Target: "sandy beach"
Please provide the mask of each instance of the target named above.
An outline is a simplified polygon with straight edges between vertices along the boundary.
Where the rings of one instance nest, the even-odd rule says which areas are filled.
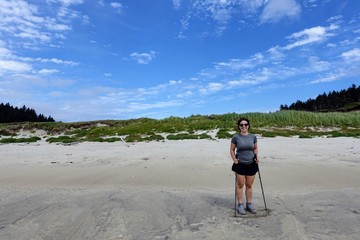
[[[27,144],[0,144],[0,239],[170,239],[339,239],[346,240],[360,238],[360,138],[320,138],[306,139],[275,137],[277,138],[258,138],[260,167],[268,212],[264,208],[264,203],[258,176],[254,184],[253,201],[258,210],[256,215],[234,216],[234,175],[231,171],[230,140],[189,140],[131,143],[81,143],[69,145],[50,144],[43,141]]]

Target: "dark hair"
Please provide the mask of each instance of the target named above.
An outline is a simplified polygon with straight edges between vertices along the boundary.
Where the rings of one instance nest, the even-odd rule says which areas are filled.
[[[241,121],[246,121],[248,123],[249,127],[250,130],[250,123],[249,119],[248,119],[244,117],[240,117],[240,118],[237,122],[237,126],[239,130],[241,128],[239,128]]]

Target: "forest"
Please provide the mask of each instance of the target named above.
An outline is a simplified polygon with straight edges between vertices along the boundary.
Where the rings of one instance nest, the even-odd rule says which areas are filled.
[[[292,110],[301,111],[324,112],[334,112],[332,111],[344,112],[360,110],[360,86],[353,85],[346,90],[334,91],[330,92],[326,94],[325,92],[319,95],[314,99],[311,98],[304,102],[299,100],[289,106],[287,105],[281,105],[279,110]]]
[[[24,104],[24,106],[20,108],[11,106],[9,103],[3,104],[5,103],[1,103],[0,106],[0,123],[22,122],[55,122],[55,121],[51,116],[47,117],[42,114],[38,115],[34,109],[27,108]]]

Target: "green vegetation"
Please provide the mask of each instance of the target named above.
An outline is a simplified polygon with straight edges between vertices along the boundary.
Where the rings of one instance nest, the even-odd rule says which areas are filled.
[[[355,109],[360,109],[360,102],[353,102],[345,104],[341,109],[340,107],[340,111],[344,111],[346,112],[351,111]]]
[[[12,136],[13,134],[13,133],[5,129],[0,129],[0,135],[5,136]]]
[[[25,143],[38,142],[36,141],[41,140],[41,138],[37,137],[21,138],[16,138],[10,137],[12,138],[4,138],[0,140],[0,143]]]
[[[68,123],[52,122],[40,122],[4,123],[0,124],[0,135],[1,143],[25,141],[31,141],[27,139],[15,138],[20,131],[26,131],[31,132],[31,136],[37,130],[44,130],[49,137],[46,141],[50,143],[60,142],[61,143],[69,143],[89,141],[106,142],[112,142],[125,140],[127,142],[152,141],[174,140],[189,139],[213,139],[207,132],[216,130],[215,138],[220,139],[229,139],[237,130],[236,123],[240,116],[248,117],[251,122],[251,132],[267,137],[272,137],[281,136],[288,137],[295,136],[301,138],[308,138],[320,136],[333,137],[360,137],[360,112],[315,112],[293,111],[280,111],[271,113],[247,113],[243,114],[231,113],[219,115],[193,115],[185,118],[175,117],[171,117],[159,120],[147,118],[143,118],[127,120],[106,120],[83,122]]]
[[[208,135],[204,133],[202,134],[192,134],[184,133],[181,133],[177,134],[171,134],[167,136],[167,139],[170,140],[176,140],[193,139],[211,139],[211,136]]]
[[[133,134],[135,135],[130,135],[125,138],[125,141],[128,142],[133,142],[150,141],[160,141],[164,140],[164,137],[160,135],[155,134],[149,135]]]
[[[234,135],[235,131],[236,130],[232,131],[231,131],[228,129],[220,128],[222,129],[219,129],[216,135],[217,138],[220,139],[228,139],[232,137]]]
[[[78,141],[76,140],[78,139],[67,136],[60,136],[58,137],[52,137],[47,139],[46,141],[50,143],[60,142],[61,143],[73,143]]]

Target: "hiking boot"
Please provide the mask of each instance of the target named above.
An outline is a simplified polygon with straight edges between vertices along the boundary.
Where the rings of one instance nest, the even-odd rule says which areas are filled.
[[[244,210],[243,204],[239,203],[238,206],[237,210],[240,215],[246,215],[245,208]]]
[[[247,201],[246,206],[246,210],[250,212],[251,213],[255,214],[256,212],[256,210],[252,204],[253,203],[248,203]]]

